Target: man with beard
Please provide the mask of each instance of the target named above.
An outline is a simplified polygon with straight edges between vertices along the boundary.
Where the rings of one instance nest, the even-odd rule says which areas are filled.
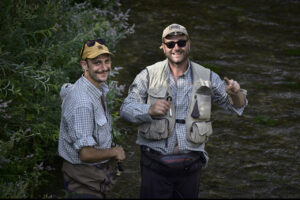
[[[125,159],[125,152],[121,146],[112,147],[112,128],[110,116],[105,98],[108,91],[108,87],[105,82],[108,78],[111,67],[111,56],[112,54],[104,44],[103,40],[90,40],[84,43],[81,53],[81,66],[85,73],[73,84],[68,83],[63,85],[60,93],[62,100],[62,109],[60,129],[58,151],[60,156],[64,159],[62,169],[64,180],[64,184],[68,197],[83,198],[101,198],[105,197],[106,192],[110,190],[116,181],[116,176],[115,169],[116,163],[113,161],[120,161]]]
[[[244,109],[248,103],[246,97],[246,90],[241,89],[238,82],[224,77],[225,82],[214,72],[200,65],[189,60],[188,56],[190,51],[191,41],[187,32],[186,28],[178,24],[171,24],[164,29],[162,36],[162,42],[161,47],[166,57],[166,59],[147,67],[138,74],[129,89],[128,95],[122,105],[120,114],[123,119],[135,123],[139,123],[138,132],[137,144],[141,146],[141,183],[140,198],[198,198],[200,180],[201,168],[207,165],[208,157],[205,148],[205,144],[212,133],[211,114],[211,102],[216,103],[223,108],[241,115]]]

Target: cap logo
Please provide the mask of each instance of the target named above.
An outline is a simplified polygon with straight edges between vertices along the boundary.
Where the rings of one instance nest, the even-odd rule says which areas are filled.
[[[103,49],[102,45],[98,45],[98,47],[97,45],[98,49]]]
[[[170,30],[175,29],[180,29],[180,26],[178,25],[173,25],[169,27]]]

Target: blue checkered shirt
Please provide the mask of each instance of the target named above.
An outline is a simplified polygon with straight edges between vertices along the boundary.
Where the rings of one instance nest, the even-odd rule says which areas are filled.
[[[61,157],[73,164],[91,164],[89,163],[85,163],[80,160],[78,152],[82,147],[89,146],[100,149],[110,148],[112,140],[111,129],[111,121],[109,112],[105,100],[104,101],[106,109],[104,111],[100,98],[103,93],[105,99],[105,96],[108,91],[108,86],[104,83],[101,84],[101,88],[99,89],[83,76],[73,85],[71,84],[65,84],[62,86],[60,94],[63,99],[60,129],[58,151]]]
[[[152,119],[148,112],[150,105],[145,103],[147,99],[147,93],[149,82],[149,78],[148,71],[144,68],[136,77],[129,89],[128,95],[121,107],[120,114],[122,118],[130,122],[136,123],[151,122]],[[177,141],[178,145],[179,151],[202,151],[208,160],[207,154],[205,151],[205,144],[197,145],[186,140],[186,128],[185,124],[176,123],[172,136],[164,140],[156,141],[146,139],[139,135],[136,142],[139,145],[144,145],[149,147],[164,154],[172,154]],[[190,61],[187,71],[175,81],[174,77],[171,74],[169,66],[166,71],[166,76],[168,80],[168,83],[172,90],[173,98],[173,102],[175,105],[176,115],[176,119],[185,119],[188,109],[188,107],[192,92],[192,70],[191,71]],[[248,103],[246,98],[246,103],[241,109],[235,109],[230,102],[229,97],[225,89],[225,83],[216,73],[212,72],[211,78],[212,90],[213,93],[212,98],[212,102],[217,104],[224,109],[237,113],[238,115],[242,115],[244,109]]]

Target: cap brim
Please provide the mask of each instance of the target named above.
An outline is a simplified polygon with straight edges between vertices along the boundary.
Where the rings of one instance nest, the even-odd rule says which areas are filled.
[[[89,55],[90,56],[85,57],[91,59],[95,58],[100,55],[104,54],[108,54],[113,56],[115,55],[108,51],[102,51],[101,53],[97,52],[94,53]]]

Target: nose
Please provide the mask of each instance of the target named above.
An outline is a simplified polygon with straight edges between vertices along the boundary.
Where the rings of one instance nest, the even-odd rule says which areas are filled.
[[[176,50],[180,49],[180,48],[176,42],[175,45],[173,49]]]
[[[107,69],[108,65],[105,63],[103,63],[102,66],[103,69]]]
[[[110,64],[107,63],[103,63],[102,67],[104,71],[106,71],[110,69]]]
[[[103,63],[102,67],[102,71],[107,71],[108,69],[108,65],[104,63]]]

